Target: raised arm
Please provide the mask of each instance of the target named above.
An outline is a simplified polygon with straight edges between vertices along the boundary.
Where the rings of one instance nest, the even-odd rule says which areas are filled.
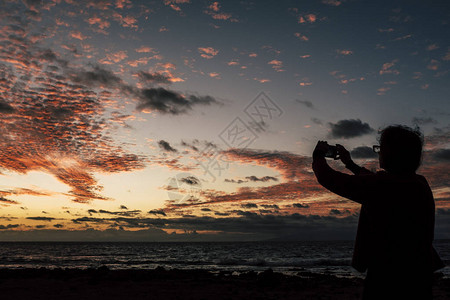
[[[313,162],[312,167],[317,179],[320,184],[332,192],[356,202],[363,204],[368,198],[374,190],[376,186],[376,176],[368,170],[360,167],[355,164],[351,166],[354,170],[351,170],[359,175],[349,175],[332,169],[328,164],[324,156],[329,145],[325,142],[319,141],[313,153]],[[363,175],[365,173],[368,175]]]
[[[342,145],[338,144],[336,144],[339,155],[340,160],[344,163],[345,167],[351,171],[356,175],[369,175],[374,174],[374,173],[367,169],[363,167],[358,166],[351,158],[349,151],[346,150]]]

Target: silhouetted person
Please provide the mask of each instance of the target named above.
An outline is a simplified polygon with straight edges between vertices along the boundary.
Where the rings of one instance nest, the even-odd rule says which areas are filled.
[[[432,245],[434,234],[435,206],[432,192],[425,178],[415,173],[421,162],[423,139],[421,134],[405,126],[389,126],[381,132],[380,146],[374,146],[374,151],[378,152],[380,166],[384,171],[373,173],[366,169],[358,166],[351,160],[349,152],[342,145],[336,145],[341,161],[356,175],[350,175],[333,170],[326,162],[325,155],[329,147],[327,142],[319,141],[313,153],[313,169],[319,183],[332,192],[356,202],[362,204],[359,220],[352,262],[352,267],[361,272],[367,271],[362,299],[432,299],[432,272],[444,266]]]

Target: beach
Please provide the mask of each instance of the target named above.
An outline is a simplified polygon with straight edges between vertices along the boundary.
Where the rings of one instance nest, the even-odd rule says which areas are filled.
[[[300,271],[295,275],[285,275],[268,269],[262,272],[247,271],[239,274],[226,271],[214,272],[198,269],[184,270],[159,268],[143,270],[145,269],[112,270],[106,267],[84,269],[41,268],[25,269],[0,269],[0,289],[1,299],[132,299],[360,299],[362,294],[363,282],[362,278],[340,278],[333,275],[316,274],[305,271]],[[444,278],[437,273],[433,290],[434,299],[450,299],[450,279]]]

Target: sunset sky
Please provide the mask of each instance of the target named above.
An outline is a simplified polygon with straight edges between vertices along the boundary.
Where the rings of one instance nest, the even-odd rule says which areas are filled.
[[[317,183],[311,169],[311,153],[318,139],[343,144],[360,164],[377,171],[377,158],[370,148],[377,143],[378,131],[389,124],[419,125],[425,136],[425,150],[422,167],[417,171],[427,178],[433,190],[436,203],[436,238],[450,238],[450,75],[450,4],[446,1],[360,1],[354,0],[254,1],[161,0],[149,1],[3,0],[0,5],[0,130],[0,240],[135,240],[140,241],[302,239],[353,239],[360,205],[329,193]]]

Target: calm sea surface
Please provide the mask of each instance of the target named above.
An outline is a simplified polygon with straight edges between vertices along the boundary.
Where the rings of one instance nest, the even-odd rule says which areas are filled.
[[[156,242],[135,243],[121,242],[0,242],[0,268],[85,268],[106,266],[112,269],[139,269],[143,268],[152,269],[158,266],[169,268],[189,269],[196,268],[217,271],[225,270],[240,272],[252,270],[261,271],[271,268],[276,271],[288,274],[304,271],[350,277],[360,277],[365,276],[353,270],[350,265],[353,248],[353,241],[311,241],[306,242],[175,242],[160,243]],[[435,242],[435,247],[446,264],[450,265],[450,240],[440,240]],[[446,277],[450,277],[450,266],[440,270]]]

